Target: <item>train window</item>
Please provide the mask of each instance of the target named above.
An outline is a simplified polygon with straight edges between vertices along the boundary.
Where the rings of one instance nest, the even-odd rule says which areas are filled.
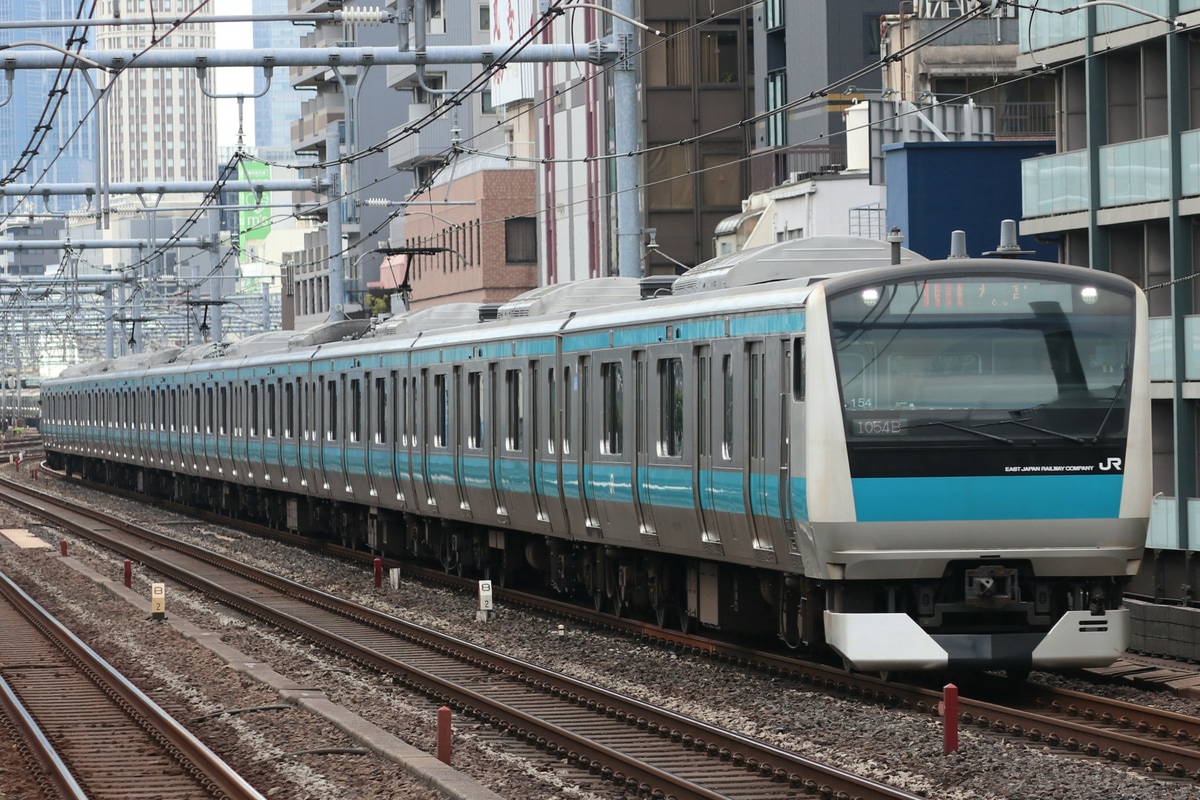
[[[658,373],[660,392],[660,424],[659,451],[660,455],[677,456],[682,452],[684,426],[683,422],[684,390],[682,360],[678,358],[658,360]]]
[[[734,416],[733,410],[734,402],[734,394],[732,360],[731,356],[725,355],[722,359],[723,411],[722,434],[722,456],[726,461],[733,458]]]
[[[201,392],[199,387],[193,387],[193,423],[192,432],[198,434],[202,432],[202,411],[203,407],[201,401]]]
[[[697,436],[697,454],[701,456],[707,456],[711,455],[710,441],[711,437],[711,388],[709,384],[711,365],[711,359],[706,348],[697,351],[697,356],[695,360],[697,372],[696,384],[697,394],[697,422],[696,426]]]
[[[571,381],[571,366],[564,366],[563,371],[563,424],[562,437],[563,455],[571,453],[572,429],[571,423],[572,417],[572,399],[574,395],[574,388]]]
[[[387,378],[376,377],[374,382],[375,392],[375,405],[376,427],[374,438],[375,444],[383,444],[388,442],[387,425],[388,417]]]
[[[206,389],[207,410],[205,428],[205,433],[212,435],[216,419],[216,413],[214,397],[214,390],[211,386]]]
[[[170,431],[176,431],[178,427],[180,417],[179,410],[179,390],[173,387],[170,391]]]
[[[219,397],[218,408],[219,418],[218,433],[224,434],[228,431],[229,417],[229,407],[228,388],[224,386],[219,388]]]
[[[362,392],[360,379],[351,379],[349,396],[347,401],[350,409],[350,424],[348,432],[348,441],[353,442],[361,441],[362,410]]]
[[[251,385],[249,395],[249,436],[257,436],[259,431],[260,412],[259,403],[259,385]]]
[[[329,381],[326,385],[327,407],[327,439],[331,441],[337,440],[339,435],[338,428],[338,420],[339,416],[337,384],[335,381]]]
[[[313,415],[313,393],[315,384],[300,382],[298,386],[299,400],[302,405],[299,421],[299,427],[301,431],[301,438],[306,441],[315,440],[315,435]]]
[[[294,437],[295,423],[295,386],[291,383],[285,383],[283,387],[284,389],[284,437],[290,439]]]
[[[467,393],[468,415],[467,424],[468,428],[467,443],[468,447],[478,449],[483,447],[482,394],[482,372],[468,372],[467,381]]]
[[[797,402],[801,402],[805,400],[805,379],[804,375],[805,367],[805,351],[803,338],[796,338],[794,341],[793,352],[793,400]]]
[[[507,417],[506,448],[510,451],[520,451],[523,447],[523,426],[524,422],[523,407],[522,374],[520,370],[506,370]]]
[[[449,399],[447,379],[446,374],[436,374],[434,378],[435,410],[436,412],[434,438],[433,444],[440,447],[448,446],[448,431]]]
[[[549,410],[548,427],[547,450],[551,455],[556,452],[558,433],[558,401],[555,380],[555,370],[551,367],[547,371],[548,412]]]
[[[749,373],[747,385],[748,419],[747,444],[747,455],[752,458],[762,457],[762,406],[763,398],[762,353],[751,351],[749,355]]]
[[[277,395],[276,384],[272,383],[266,383],[266,426],[265,435],[269,438],[275,437],[277,428]]]
[[[602,430],[601,451],[614,455],[622,453],[623,443],[623,371],[621,362],[609,362],[601,364],[602,400]]]
[[[409,442],[409,410],[410,406],[409,383],[409,379],[405,377],[400,380],[401,390],[399,396],[401,401],[396,404],[399,425],[398,426],[401,444],[407,446]]]

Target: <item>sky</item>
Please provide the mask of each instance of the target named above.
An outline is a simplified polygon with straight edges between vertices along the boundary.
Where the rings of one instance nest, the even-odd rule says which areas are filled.
[[[217,143],[219,147],[237,145],[238,118],[238,102],[233,99],[217,99]],[[216,46],[221,49],[249,49],[253,47],[251,23],[216,23]],[[224,68],[215,70],[216,94],[232,94],[238,91],[248,92],[253,85],[254,70],[250,68]],[[245,0],[214,0],[213,14],[219,16],[230,16],[238,14],[248,14],[250,3]],[[243,102],[242,126],[245,145],[253,146],[254,124],[254,100],[248,97]],[[276,79],[281,75],[286,79],[288,73],[285,69],[276,71]]]

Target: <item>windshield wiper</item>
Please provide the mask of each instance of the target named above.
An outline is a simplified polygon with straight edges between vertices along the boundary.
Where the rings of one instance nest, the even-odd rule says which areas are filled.
[[[1030,424],[1023,419],[1010,419],[1008,420],[1000,420],[982,424],[991,425],[998,425],[1011,424],[1031,430],[1053,436],[1065,439],[1080,444],[1088,443],[1086,439],[1062,432],[1037,426]]]
[[[1118,400],[1128,381],[1128,375],[1126,375],[1116,389],[1113,397],[1097,429],[1092,438],[1093,443],[1098,442],[1103,431]]]
[[[1009,445],[1014,444],[1014,440],[982,431],[975,428],[963,426],[949,421],[935,420],[935,421],[906,425],[904,429],[910,429],[923,427],[938,426],[944,427],[976,435],[982,437],[1002,442]]]

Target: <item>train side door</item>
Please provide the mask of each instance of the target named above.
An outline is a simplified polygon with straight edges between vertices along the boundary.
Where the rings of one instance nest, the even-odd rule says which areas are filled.
[[[716,519],[716,496],[713,483],[714,472],[713,443],[714,424],[713,393],[720,388],[714,384],[712,347],[707,344],[695,347],[693,354],[693,374],[695,378],[695,453],[692,485],[700,542],[720,541]]]
[[[466,518],[471,518],[471,506],[465,491],[462,470],[464,456],[463,420],[463,371],[461,366],[454,366],[452,373],[452,401],[447,418],[449,442],[451,453],[451,478],[457,495],[459,511]]]
[[[656,530],[652,516],[647,512],[650,501],[648,482],[651,466],[651,461],[647,449],[649,445],[648,427],[650,400],[649,396],[647,356],[645,351],[633,351],[632,356],[632,363],[634,371],[634,402],[632,407],[634,436],[630,467],[633,509],[639,533],[654,535]]]
[[[433,436],[432,427],[432,410],[430,405],[434,391],[430,373],[426,367],[419,372],[418,401],[417,415],[420,420],[417,424],[419,441],[420,463],[419,467],[421,499],[420,507],[437,510],[437,501],[433,493],[432,474],[430,463],[432,455],[431,448]]]
[[[494,500],[495,513],[500,521],[506,524],[509,520],[509,513],[502,488],[501,467],[500,459],[504,442],[503,429],[501,423],[501,396],[500,369],[495,362],[488,364],[487,397],[488,412],[484,424],[489,453],[489,481]]]
[[[591,358],[586,356],[580,358],[578,367],[579,429],[578,454],[577,466],[579,491],[585,517],[584,523],[589,532],[599,528],[600,524],[596,509],[596,501],[590,466],[593,462],[593,457],[597,444],[593,439],[594,422],[592,418],[594,403],[590,392],[591,370]]]
[[[747,342],[746,354],[747,447],[746,496],[749,500],[749,520],[755,551],[775,550],[775,542],[783,542],[782,496],[780,491],[789,481],[787,473],[787,430],[780,430],[783,401],[783,377],[791,373],[785,368],[788,343]]]

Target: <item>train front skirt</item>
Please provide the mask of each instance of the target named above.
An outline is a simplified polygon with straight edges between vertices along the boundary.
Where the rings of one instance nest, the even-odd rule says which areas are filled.
[[[1124,653],[1130,640],[1129,611],[1123,608],[1095,616],[1089,611],[1069,611],[1047,632],[956,634],[929,634],[907,615],[899,613],[824,613],[827,642],[852,668],[862,671],[910,671],[952,669],[992,669],[996,668],[1063,669],[1094,666],[1115,661]]]

